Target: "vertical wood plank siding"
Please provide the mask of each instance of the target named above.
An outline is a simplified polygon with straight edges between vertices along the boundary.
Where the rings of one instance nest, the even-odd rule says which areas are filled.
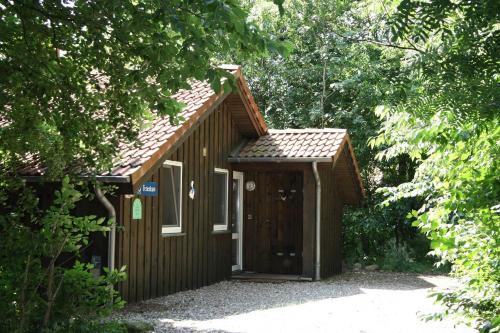
[[[332,165],[330,163],[326,164],[321,164],[318,169],[321,180],[321,246],[321,278],[326,278],[342,272],[342,257],[341,253],[342,239],[342,227],[341,223],[343,207],[343,203],[337,189],[338,182],[332,169]]]
[[[164,214],[162,185],[164,174],[159,167],[147,181],[156,181],[159,185],[159,195],[155,197],[140,197],[143,205],[143,218],[139,221],[131,221],[131,211],[132,201],[135,197],[131,195],[120,197],[119,222],[120,226],[117,236],[117,267],[127,266],[128,279],[117,287],[127,302],[135,302],[149,298],[165,295],[184,290],[197,288],[228,278],[231,273],[231,232],[213,233],[213,168],[229,169],[229,185],[232,177],[231,167],[227,160],[229,153],[242,141],[242,136],[234,124],[231,113],[223,102],[202,122],[198,126],[176,149],[168,154],[167,159],[183,162],[182,197],[182,233],[177,235],[161,235],[161,227]],[[190,181],[194,181],[196,195],[193,201],[188,196]],[[207,156],[203,158],[203,148],[207,149]],[[229,213],[233,203],[229,202]]]
[[[245,181],[253,180],[258,184],[264,184],[269,180],[269,176],[277,172],[296,171],[302,174],[303,197],[302,204],[302,276],[312,278],[314,275],[314,267],[315,207],[315,196],[316,186],[311,164],[307,163],[236,163],[232,166],[235,170],[244,172]],[[272,202],[267,202],[269,196],[266,194],[264,186],[257,186],[253,192],[244,191],[244,201],[243,242],[244,246],[243,257],[243,269],[250,271],[258,270],[258,266],[262,266],[266,257],[259,256],[251,249],[262,248],[262,243],[265,239],[256,239],[255,235],[260,234],[264,235],[265,231],[261,229],[263,227],[262,223],[257,223],[265,216],[269,215],[268,210]]]

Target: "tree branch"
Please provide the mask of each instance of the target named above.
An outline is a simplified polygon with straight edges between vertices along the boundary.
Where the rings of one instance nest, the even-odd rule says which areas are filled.
[[[365,42],[381,46],[388,47],[405,50],[410,50],[415,51],[421,53],[425,53],[425,51],[414,46],[410,43],[411,46],[406,46],[395,44],[384,42],[366,38],[354,38],[342,35],[342,34],[336,32],[332,32],[342,38],[352,42]]]

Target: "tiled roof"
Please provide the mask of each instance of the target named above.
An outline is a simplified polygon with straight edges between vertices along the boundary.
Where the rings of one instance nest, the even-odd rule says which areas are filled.
[[[139,144],[119,144],[119,155],[110,174],[114,176],[126,176],[132,173],[152,156],[160,147],[163,144],[177,132],[184,124],[189,123],[197,112],[215,93],[211,88],[208,82],[196,81],[190,84],[192,89],[188,90],[181,90],[172,96],[175,100],[187,104],[180,114],[182,121],[177,125],[171,125],[168,117],[160,117],[153,121],[151,125],[140,132],[138,138]]]
[[[195,81],[191,83],[191,90],[180,90],[173,98],[187,105],[180,114],[183,120],[177,125],[171,125],[168,117],[157,118],[148,128],[141,131],[138,137],[139,144],[121,144],[118,149],[120,155],[114,165],[116,166],[106,176],[130,176],[132,183],[137,183],[148,171],[175,143],[179,139],[185,134],[192,125],[196,123],[203,113],[216,104],[220,97],[226,94],[222,91],[217,94],[211,88],[209,83],[205,81]],[[242,98],[247,98],[249,117],[255,120],[256,124],[255,126],[256,134],[261,135],[267,132],[267,126],[250,93],[247,85],[239,66],[233,65],[223,65],[219,67],[225,69],[235,76]]]
[[[209,99],[216,99],[217,95],[211,88],[209,83],[205,81],[192,81],[190,90],[180,90],[172,96],[176,100],[186,105],[180,115],[181,122],[177,125],[171,125],[168,116],[162,117],[158,117],[144,129],[140,131],[138,138],[138,143],[120,143],[118,149],[119,154],[114,163],[114,168],[105,176],[129,176],[158,151],[161,145],[174,136],[176,132],[194,121],[195,115],[198,115],[207,109],[205,107]],[[43,175],[46,170],[38,157],[30,154],[24,158],[24,165],[19,171],[22,175],[32,176]],[[0,118],[0,127],[7,126],[9,122]]]
[[[346,137],[347,133],[345,129],[299,129],[269,130],[267,135],[262,136],[249,142],[240,150],[231,156],[233,160],[256,160],[269,158],[278,159],[290,159],[294,160],[303,159],[326,159],[333,158],[341,146]]]
[[[140,178],[152,164],[162,156],[201,116],[204,112],[209,110],[225,92],[215,93],[207,81],[192,81],[190,90],[181,90],[172,96],[176,101],[186,104],[183,110],[179,115],[181,120],[179,124],[172,125],[168,116],[158,117],[139,133],[137,143],[120,143],[117,150],[118,154],[115,160],[112,170],[102,176],[130,177],[133,183]],[[38,158],[30,155],[25,158],[25,165],[19,172],[26,176],[39,176],[45,173],[45,168]],[[231,65],[220,66],[234,75],[238,82],[243,96],[251,96],[245,81],[239,66]],[[255,118],[258,125],[257,133],[262,134],[267,131],[267,127],[253,99],[249,100],[251,117]],[[8,122],[0,118],[0,127],[7,126]]]

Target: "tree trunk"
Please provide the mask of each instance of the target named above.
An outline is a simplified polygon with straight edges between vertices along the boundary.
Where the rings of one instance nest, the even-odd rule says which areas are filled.
[[[68,237],[67,235],[61,243],[60,246],[55,254],[49,264],[47,275],[47,293],[46,291],[47,298],[47,307],[44,315],[43,322],[43,327],[47,329],[50,320],[52,308],[54,302],[59,291],[63,281],[63,276],[60,280],[55,290],[54,291],[55,273],[55,267],[56,261],[62,252],[66,243]]]
[[[26,293],[28,281],[29,272],[31,263],[31,255],[28,255],[26,266],[23,278],[23,283],[21,289],[20,298],[21,310],[21,314],[19,328],[19,332],[24,332],[25,330],[26,323],[27,317],[27,311],[26,307],[27,307]]]
[[[52,260],[50,263],[48,272],[47,277],[47,289],[46,293],[47,297],[47,307],[44,316],[43,323],[43,327],[47,329],[50,319],[53,302],[53,295],[54,273],[54,266],[55,264]]]
[[[320,108],[321,114],[320,127],[323,128],[325,127],[325,110],[326,90],[326,76],[327,62],[325,58],[323,61],[322,87],[322,91],[320,99]]]

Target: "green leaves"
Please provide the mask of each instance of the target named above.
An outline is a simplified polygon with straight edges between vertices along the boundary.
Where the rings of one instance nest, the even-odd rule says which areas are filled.
[[[97,175],[110,170],[118,151],[118,144],[136,140],[138,132],[155,117],[168,117],[174,125],[182,120],[178,115],[184,106],[170,97],[180,89],[187,88],[192,79],[209,80],[214,90],[228,92],[234,86],[233,77],[226,71],[214,69],[217,59],[228,54],[237,54],[242,61],[263,54],[272,48],[277,52],[287,53],[289,46],[265,35],[249,20],[248,14],[237,0],[167,1],[128,0],[124,1],[76,1],[69,6],[65,1],[13,1],[2,3],[0,25],[0,175],[0,251],[0,312],[11,319],[0,323],[0,330],[40,331],[40,319],[55,297],[57,304],[53,322],[69,330],[70,320],[86,320],[88,316],[100,315],[123,302],[109,285],[124,280],[124,271],[107,272],[106,277],[94,278],[89,265],[77,263],[70,269],[61,264],[63,253],[71,259],[89,244],[89,233],[109,231],[104,218],[74,215],[77,204],[82,198],[89,199],[80,185],[70,181],[83,173]],[[46,180],[61,183],[52,200],[45,198],[40,203],[34,190],[24,185],[18,174],[27,160],[38,162]],[[49,280],[62,288],[48,288]],[[20,284],[19,278],[30,275],[28,279]]]
[[[382,131],[372,142],[373,146],[387,147],[381,157],[393,158],[402,154],[408,154],[418,162],[418,167],[410,185],[406,184],[385,191],[389,203],[405,196],[413,196],[418,185],[422,190],[418,195],[425,197],[426,207],[412,212],[413,225],[417,226],[431,239],[432,253],[452,263],[452,270],[455,275],[464,279],[465,283],[455,291],[438,294],[438,301],[446,306],[448,314],[459,314],[467,324],[480,328],[496,319],[500,305],[500,268],[498,264],[500,236],[500,216],[492,211],[491,205],[500,201],[500,189],[498,178],[500,171],[498,162],[500,137],[498,109],[491,99],[499,100],[498,83],[492,77],[498,77],[498,68],[495,64],[498,49],[498,40],[478,37],[490,35],[498,21],[498,3],[491,2],[447,1],[421,2],[401,1],[392,23],[395,39],[410,41],[426,48],[426,55],[419,57],[408,55],[408,64],[416,85],[403,103],[376,112],[382,121]],[[495,7],[497,11],[493,14],[489,11]],[[492,331],[500,329],[496,323]]]
[[[42,318],[49,302],[54,305],[47,327],[55,326],[68,328],[76,318],[95,319],[114,308],[122,306],[123,302],[110,285],[122,281],[125,277],[124,271],[108,271],[106,275],[96,278],[92,271],[92,265],[78,262],[89,243],[90,233],[103,233],[110,230],[104,217],[88,216],[75,216],[75,210],[82,199],[92,200],[84,184],[74,184],[67,175],[56,187],[53,194],[45,192],[45,196],[41,200],[37,199],[37,184],[29,186],[23,183],[17,183],[17,179],[0,177],[0,193],[5,193],[5,200],[0,201],[0,211],[6,212],[0,215],[0,231],[2,238],[0,245],[0,309],[4,315],[0,325],[0,331],[42,331]],[[49,284],[55,286],[49,295]]]
[[[4,6],[0,23],[1,44],[0,51],[0,86],[3,92],[0,101],[2,128],[0,135],[0,149],[12,153],[1,157],[4,169],[11,168],[29,154],[35,155],[47,169],[47,178],[58,179],[65,173],[77,173],[83,168],[96,173],[107,171],[116,152],[116,143],[134,139],[146,114],[152,112],[175,119],[182,106],[169,98],[179,89],[188,87],[190,79],[209,79],[215,89],[220,91],[222,75],[210,76],[217,58],[226,54],[237,54],[244,60],[263,53],[272,47],[278,52],[287,52],[287,47],[267,37],[248,20],[248,14],[236,0],[225,1],[219,0],[189,2],[177,0],[167,2],[129,1],[92,3],[76,2],[74,6],[66,7],[59,2],[37,2],[33,4],[10,2]]]

